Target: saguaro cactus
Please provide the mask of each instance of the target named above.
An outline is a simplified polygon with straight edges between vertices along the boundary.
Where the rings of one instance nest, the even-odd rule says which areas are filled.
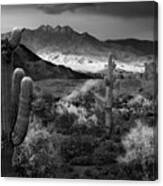
[[[105,112],[105,126],[107,130],[107,133],[110,134],[112,127],[112,110],[113,94],[112,96],[113,88],[113,80],[114,82],[113,75],[113,71],[115,67],[115,64],[113,62],[113,56],[110,52],[108,56],[109,60],[108,58],[108,67],[107,76],[104,77],[105,87],[106,85],[105,92],[105,98],[104,98],[97,94],[95,94],[96,99],[99,104],[104,108]]]
[[[33,83],[31,77],[25,77],[25,73],[24,73],[23,69],[18,68],[14,70],[13,69],[12,52],[15,46],[8,48],[11,44],[6,48],[2,45],[1,66],[1,121],[2,137],[1,156],[1,170],[2,176],[14,176],[16,175],[13,169],[12,164],[12,158],[14,150],[14,147],[18,145],[23,142],[25,136],[27,131],[29,120],[30,109],[31,97],[32,99]]]

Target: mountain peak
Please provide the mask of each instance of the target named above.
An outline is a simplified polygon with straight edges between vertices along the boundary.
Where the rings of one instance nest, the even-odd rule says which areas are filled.
[[[40,25],[42,26],[38,27],[38,30],[49,31],[53,31],[54,30],[52,26],[48,25]]]
[[[66,25],[67,26],[63,26],[57,25],[59,26],[56,26],[54,30],[55,32],[66,33],[73,33],[74,31],[70,26]]]
[[[69,26],[67,25],[61,28],[63,29],[67,32],[73,32],[74,30]]]
[[[52,26],[48,25],[41,25],[40,28],[39,26],[37,30],[40,30],[46,32],[56,32],[65,34],[69,33],[67,34],[71,34],[75,32],[71,27],[67,25],[65,26],[61,26],[59,25],[54,28]]]
[[[60,31],[62,27],[59,25],[55,27],[54,30],[56,32],[60,32]]]

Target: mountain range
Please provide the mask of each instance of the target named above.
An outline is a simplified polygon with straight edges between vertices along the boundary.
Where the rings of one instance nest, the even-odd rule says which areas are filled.
[[[41,50],[44,51],[56,52],[57,51],[61,52],[64,54],[73,54],[82,55],[80,54],[89,55],[107,55],[109,49],[115,53],[117,49],[119,53],[121,52],[125,52],[131,54],[142,56],[148,55],[152,55],[154,50],[157,50],[157,41],[153,41],[133,39],[110,40],[102,41],[99,40],[86,32],[82,33],[79,33],[68,26],[59,26],[59,25],[54,28],[52,26],[48,25],[42,25],[36,29],[33,30],[24,28],[23,30],[21,42],[23,44],[30,49],[36,53]],[[2,38],[5,37],[3,33]]]
[[[107,56],[108,51],[111,51],[116,54],[116,56],[121,58],[121,60],[124,60],[125,56],[141,56],[152,55],[154,50],[157,46],[157,42],[142,40],[133,39],[113,40],[101,41],[86,32],[82,33],[79,33],[68,26],[58,26],[54,28],[48,25],[43,25],[34,30],[24,29],[21,42],[28,47],[33,51],[37,53],[38,51],[47,52],[45,51],[51,52],[58,51],[64,54],[88,55],[97,56]]]
[[[72,69],[72,70],[86,72],[87,70],[92,72],[96,72],[102,70],[106,66],[107,62],[107,55],[110,50],[116,57],[118,61],[128,63],[143,63],[153,61],[153,57],[156,50],[157,52],[157,41],[149,41],[145,40],[131,39],[111,40],[101,41],[86,32],[80,33],[74,30],[68,26],[57,26],[54,28],[49,25],[41,25],[41,26],[33,30],[25,28],[22,31],[21,42],[20,40],[21,45],[25,47],[35,54],[46,61],[50,61],[54,64],[63,65]],[[5,37],[10,37],[11,32],[1,35],[2,39]]]

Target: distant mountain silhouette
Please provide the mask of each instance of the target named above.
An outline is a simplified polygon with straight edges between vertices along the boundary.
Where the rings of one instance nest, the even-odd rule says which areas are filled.
[[[137,53],[139,55],[149,55],[153,54],[153,52],[157,50],[157,43],[158,45],[157,41],[152,41],[154,42],[146,40],[130,39],[120,39],[118,40],[109,40],[105,41],[106,45],[109,47],[115,47],[112,45],[116,45],[117,49],[119,48],[120,50],[129,51],[135,53]]]

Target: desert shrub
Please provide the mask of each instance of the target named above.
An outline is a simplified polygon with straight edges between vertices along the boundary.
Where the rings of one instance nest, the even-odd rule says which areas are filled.
[[[55,122],[54,124],[56,129],[58,133],[66,134],[70,134],[70,130],[74,122],[77,118],[77,116],[75,114],[66,112],[66,113],[59,115],[56,117]]]
[[[95,112],[97,119],[98,117],[97,124],[98,122],[98,126],[104,127],[105,121],[105,111],[103,110],[101,110],[97,108],[96,110],[95,108]]]
[[[143,125],[138,119],[136,127],[132,128],[128,134],[122,139],[122,143],[124,147],[126,150],[126,155],[123,157],[119,157],[119,161],[125,162],[129,162],[135,159],[139,159],[143,160],[143,159],[152,155],[154,155],[154,132],[153,128]]]
[[[88,127],[87,124],[77,124],[75,123],[72,127],[70,131],[71,134],[74,135],[88,135],[96,137],[99,137],[104,136],[102,135],[106,133],[105,128],[98,126],[92,126]]]
[[[91,110],[94,106],[95,100],[94,95],[92,91],[89,91],[84,94],[80,94],[73,103],[73,104],[78,106],[79,104],[82,108],[83,106],[86,110],[91,111]]]
[[[83,178],[88,179],[101,179],[99,169],[98,171],[95,167],[93,168],[88,168],[84,171]]]
[[[120,112],[114,113],[113,111],[113,126],[112,131],[111,138],[113,141],[121,143],[121,140],[122,136],[126,135],[131,130],[129,129],[135,126],[134,120],[135,122],[135,116],[131,114],[130,115],[129,120],[125,120],[127,119],[125,118],[123,113],[118,113]]]
[[[32,109],[35,114],[41,117],[41,115],[45,108],[45,100],[44,100],[41,98],[37,98],[33,101],[32,105]]]
[[[128,179],[133,180],[155,180],[157,173],[157,168],[155,166],[154,158],[152,157],[147,157],[149,158],[145,158],[143,162],[138,159],[132,160],[132,161],[128,163],[124,163],[123,166],[124,164],[124,170],[126,173]],[[121,166],[121,163],[120,164]]]
[[[125,162],[131,170],[136,169],[138,173],[134,172],[140,176],[135,179],[143,179],[147,180],[152,178],[152,174],[154,176],[154,170],[156,159],[155,161],[154,150],[154,131],[152,127],[147,127],[149,126],[144,125],[138,119],[136,127],[132,128],[128,134],[122,139],[122,143],[126,151],[126,152],[125,156],[120,156],[119,155],[118,160],[120,163]],[[131,169],[130,167],[131,165]]]
[[[96,166],[95,165],[92,169],[92,167],[88,168],[84,171],[84,175],[83,176],[84,178],[93,179],[103,179],[120,180],[125,180],[130,179],[128,173],[130,173],[126,171],[126,165],[124,164],[114,163],[114,164],[99,166],[100,165]]]
[[[34,114],[38,117],[42,119],[42,123],[46,125],[49,121],[53,121],[55,118],[56,113],[55,111],[54,104],[55,98],[50,94],[45,92],[41,94],[37,96],[36,96],[32,103],[32,110],[33,114]]]
[[[117,161],[116,159],[119,155],[120,154],[124,153],[124,151],[123,147],[121,143],[114,142],[113,140],[106,140],[102,142],[101,143],[95,150],[93,154],[93,160],[96,165],[103,165],[116,163]]]
[[[84,165],[87,166],[92,165],[92,157],[89,155],[85,155],[87,156],[82,156],[74,157],[70,162],[71,165],[78,165],[81,166],[79,165],[84,166]]]
[[[60,166],[62,163],[62,161],[58,153],[59,151],[59,143],[61,140],[61,136],[55,133],[55,136],[50,135],[47,131],[46,129],[35,130],[31,129],[26,138],[24,142],[21,146],[17,147],[14,154],[13,163],[17,170],[20,176],[31,177],[55,177],[56,175],[56,171]]]
[[[155,178],[155,177],[152,170],[153,170],[152,164],[151,163],[148,170],[149,176],[150,177],[146,177],[146,174],[145,174],[139,161],[135,160],[134,161],[129,163],[130,164],[124,163],[116,163],[105,166],[106,165],[100,166],[98,164],[98,166],[91,168],[91,167],[85,170],[84,175],[83,177],[85,178],[102,179],[121,180],[154,180]]]
[[[80,135],[70,136],[69,138],[62,142],[61,147],[61,155],[65,161],[65,162],[69,162],[72,161],[73,158],[80,157],[81,159],[82,155],[84,159],[86,155],[87,156],[91,156],[93,152],[96,145],[96,141],[92,136],[84,135],[78,136]]]
[[[77,123],[79,122],[75,121],[71,128],[71,134],[74,135],[78,135],[87,134],[88,128],[86,125],[79,124]]]

